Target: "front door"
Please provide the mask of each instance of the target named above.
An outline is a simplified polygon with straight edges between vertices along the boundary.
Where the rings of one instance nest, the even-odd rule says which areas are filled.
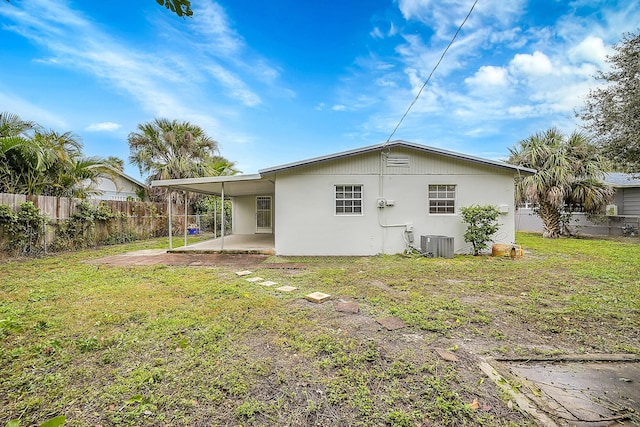
[[[272,196],[257,196],[256,199],[256,233],[272,233]]]

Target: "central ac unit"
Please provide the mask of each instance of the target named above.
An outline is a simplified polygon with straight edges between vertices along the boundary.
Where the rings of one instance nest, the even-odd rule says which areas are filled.
[[[421,252],[430,257],[454,258],[454,238],[452,237],[437,235],[423,235],[421,237],[420,244]]]

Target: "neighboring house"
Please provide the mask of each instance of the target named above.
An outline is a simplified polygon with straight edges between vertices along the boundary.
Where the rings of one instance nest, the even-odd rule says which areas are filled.
[[[640,215],[640,174],[612,173],[607,173],[603,181],[616,189],[615,198],[611,205],[608,207],[607,214],[611,215],[628,216]]]
[[[572,231],[590,235],[637,236],[640,223],[640,174],[629,174],[617,173],[607,173],[602,181],[616,189],[614,199],[611,204],[607,206],[606,215],[593,217],[582,212],[574,212],[568,224]],[[518,209],[516,216],[516,230],[524,231],[542,232],[543,228],[542,220],[535,214],[532,206],[525,206]]]
[[[98,178],[95,187],[96,193],[92,195],[88,198],[100,200],[118,200],[122,201],[131,200],[140,200],[139,194],[141,194],[141,190],[145,189],[146,185],[121,171],[110,166],[106,167],[112,172],[112,176]]]
[[[365,255],[402,253],[413,238],[413,246],[419,247],[421,235],[437,235],[453,237],[456,252],[470,253],[470,247],[462,240],[466,227],[459,214],[461,207],[477,204],[498,206],[502,213],[496,241],[511,244],[515,239],[514,178],[519,174],[532,174],[533,170],[495,161],[402,141],[386,143],[264,169],[253,175],[155,181],[151,185],[202,193],[223,195],[233,200],[233,234],[273,233],[276,255]]]

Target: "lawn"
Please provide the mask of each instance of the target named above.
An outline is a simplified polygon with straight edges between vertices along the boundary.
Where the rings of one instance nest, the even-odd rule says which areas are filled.
[[[477,369],[478,357],[578,353],[640,353],[640,244],[635,240],[544,239],[528,233],[517,236],[527,253],[520,259],[463,256],[447,259],[395,256],[347,258],[270,258],[251,268],[255,276],[299,288],[289,294],[252,283],[236,275],[237,266],[115,266],[92,264],[91,259],[168,244],[164,239],[29,260],[0,262],[0,427],[17,418],[23,426],[38,424],[57,415],[65,415],[68,426],[245,425],[386,425],[395,426],[464,425],[509,426],[536,425]],[[389,332],[375,320],[395,315],[409,326]],[[324,305],[307,302],[301,297],[316,290],[333,295]],[[358,302],[359,314],[335,311],[338,300]],[[433,349],[446,347],[458,357],[457,363],[443,360]],[[273,268],[273,264],[291,262],[304,266],[297,269]]]

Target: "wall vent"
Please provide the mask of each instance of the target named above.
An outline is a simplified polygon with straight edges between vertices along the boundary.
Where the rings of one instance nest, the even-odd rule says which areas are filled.
[[[386,163],[387,167],[403,167],[407,168],[410,167],[410,163],[409,156],[399,155],[388,155],[386,159]]]

